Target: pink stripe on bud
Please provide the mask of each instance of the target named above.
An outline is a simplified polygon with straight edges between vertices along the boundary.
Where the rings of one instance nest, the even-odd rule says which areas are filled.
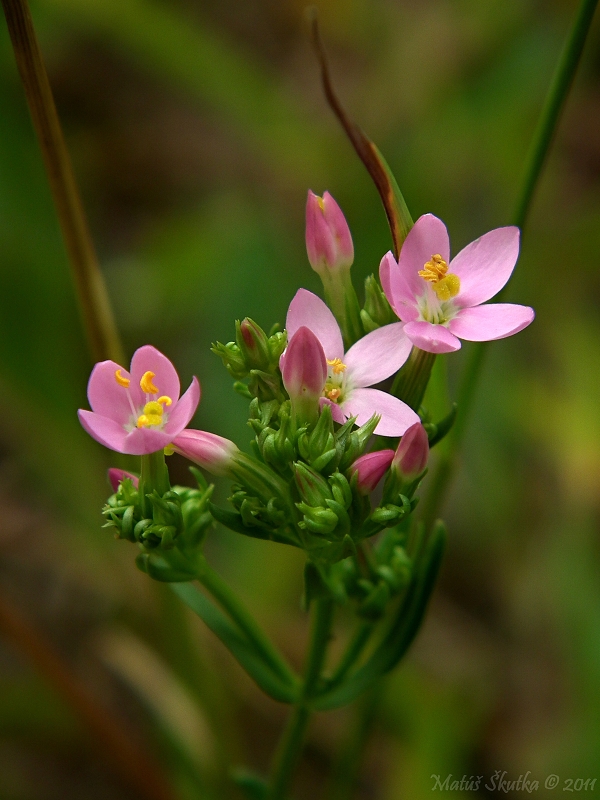
[[[360,493],[364,495],[372,493],[390,465],[394,456],[394,450],[388,449],[366,454],[360,457],[354,462],[350,468],[352,474],[357,474],[357,488]]]
[[[128,478],[132,481],[134,488],[138,489],[139,482],[139,478],[131,473],[118,468],[109,468],[108,473],[108,478],[114,493],[117,492],[120,484],[124,479]]]
[[[214,475],[221,476],[228,474],[233,458],[238,452],[238,448],[232,441],[212,433],[193,429],[185,429],[173,440],[172,445],[175,451],[187,458]]]
[[[333,197],[326,191],[321,199],[309,189],[306,208],[306,243],[308,258],[313,269],[319,274],[329,271],[336,271],[349,268],[353,262],[354,252],[352,239],[349,228],[343,213]]]
[[[323,348],[318,338],[309,328],[302,326],[293,335],[281,360],[281,366],[283,382],[296,411],[312,416],[316,416],[319,400],[323,393],[327,377],[327,363]]]
[[[418,477],[426,468],[429,454],[429,443],[427,433],[424,428],[420,423],[416,423],[407,429],[400,442],[396,451],[392,464],[406,480],[412,480]]]

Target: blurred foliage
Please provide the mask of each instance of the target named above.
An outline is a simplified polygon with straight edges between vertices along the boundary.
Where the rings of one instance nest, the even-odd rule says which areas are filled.
[[[429,798],[435,775],[520,775],[600,778],[600,550],[598,543],[600,460],[600,269],[600,28],[597,19],[533,209],[508,299],[536,307],[536,323],[515,338],[492,343],[456,486],[446,508],[451,541],[437,597],[408,663],[389,679],[362,762],[356,798]],[[357,288],[391,245],[377,194],[323,101],[300,2],[222,0],[36,0],[31,7],[127,352],[148,341],[170,355],[186,384],[197,373],[204,389],[196,425],[245,443],[244,403],[208,346],[234,338],[234,319],[249,315],[265,327],[280,321],[298,285],[320,291],[304,252],[304,206],[307,189],[331,191],[346,213],[355,239]],[[90,368],[55,216],[5,28],[0,24],[0,315],[1,459],[0,590],[38,623],[93,694],[150,748],[168,771],[180,797],[230,797],[224,765],[231,760],[265,771],[283,710],[262,698],[211,637],[135,570],[130,550],[99,529],[107,465],[128,466],[89,439],[76,422]],[[430,211],[447,221],[455,252],[481,233],[510,221],[527,148],[575,3],[565,0],[426,0],[321,0],[319,8],[333,75],[344,103],[387,157],[414,217]],[[9,643],[0,641],[0,795],[7,800],[133,797],[48,687]],[[294,661],[301,659],[307,621],[299,609],[301,566],[297,552],[219,531],[209,540],[210,555]],[[352,721],[352,709],[317,717],[298,782],[298,797],[314,796]],[[447,356],[451,398],[466,353]],[[185,466],[172,457],[177,481],[187,481]]]

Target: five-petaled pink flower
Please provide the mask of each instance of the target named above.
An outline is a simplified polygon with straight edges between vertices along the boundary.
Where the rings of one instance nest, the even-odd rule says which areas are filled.
[[[343,423],[350,417],[356,417],[357,425],[363,425],[376,413],[382,416],[375,432],[385,436],[401,436],[409,426],[419,421],[418,415],[404,403],[390,394],[368,387],[382,381],[397,371],[405,362],[411,350],[411,342],[404,336],[402,323],[395,323],[377,329],[356,342],[345,355],[341,331],[331,311],[321,299],[307,290],[300,289],[290,304],[286,320],[286,327],[289,341],[300,328],[306,327],[313,332],[321,344],[327,360],[328,372],[321,402],[329,404],[335,421]]]
[[[380,278],[385,293],[396,314],[404,323],[404,334],[420,349],[434,353],[444,353],[457,350],[462,346],[458,338],[470,341],[485,341],[504,338],[520,331],[533,321],[534,309],[520,305],[503,303],[482,305],[503,288],[511,274],[519,254],[519,229],[513,226],[492,230],[467,246],[450,261],[450,249],[448,232],[443,222],[430,213],[418,218],[403,244],[398,263],[390,252],[383,258],[380,268]]]
[[[88,398],[92,411],[78,410],[80,421],[85,430],[100,443],[117,452],[135,455],[144,455],[164,449],[187,426],[197,408],[200,398],[200,386],[195,376],[185,394],[180,398],[180,384],[178,375],[172,363],[154,347],[147,345],[137,349],[133,356],[129,373],[113,361],[106,361],[95,364],[88,385]]]

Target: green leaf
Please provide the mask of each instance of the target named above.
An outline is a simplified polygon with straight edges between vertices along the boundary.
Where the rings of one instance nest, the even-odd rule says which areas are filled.
[[[383,156],[377,147],[356,124],[348,116],[333,88],[327,58],[319,31],[316,10],[312,16],[312,27],[313,41],[321,69],[321,75],[324,92],[328,103],[346,133],[358,156],[364,164],[380,195],[385,210],[393,241],[394,252],[397,258],[404,240],[413,225],[413,221],[405,201],[393,174]]]
[[[172,589],[188,607],[194,611],[223,643],[242,667],[264,692],[277,701],[292,704],[295,700],[295,687],[284,682],[264,661],[247,640],[215,605],[200,591],[191,583],[172,584]]]

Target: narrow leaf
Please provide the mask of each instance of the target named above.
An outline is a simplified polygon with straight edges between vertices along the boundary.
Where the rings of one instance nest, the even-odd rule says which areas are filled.
[[[313,8],[311,15],[312,37],[321,70],[321,76],[324,92],[328,103],[347,135],[357,154],[369,173],[381,197],[389,224],[393,242],[394,254],[398,257],[402,244],[413,225],[413,221],[397,182],[383,156],[377,147],[354,121],[350,119],[342,105],[333,87],[327,58],[319,30],[316,10]]]

